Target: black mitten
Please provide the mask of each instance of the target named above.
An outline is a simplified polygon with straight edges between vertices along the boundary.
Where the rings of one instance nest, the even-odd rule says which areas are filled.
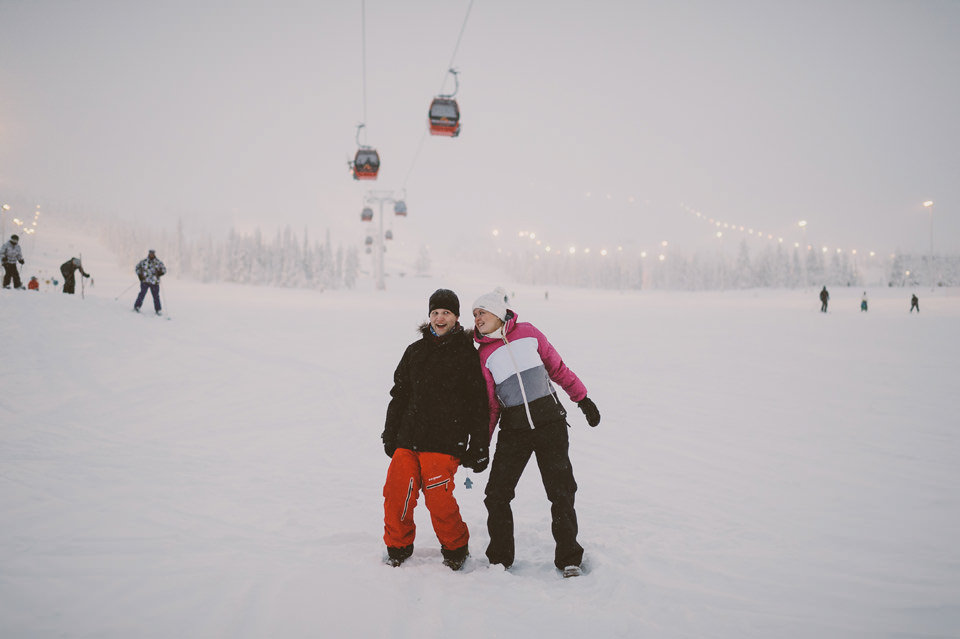
[[[479,473],[485,470],[489,463],[489,454],[487,446],[472,447],[466,451],[461,459],[461,465],[474,471]]]
[[[600,422],[600,414],[598,409],[593,401],[587,397],[584,398],[576,403],[585,416],[588,424],[592,427],[596,427]]]

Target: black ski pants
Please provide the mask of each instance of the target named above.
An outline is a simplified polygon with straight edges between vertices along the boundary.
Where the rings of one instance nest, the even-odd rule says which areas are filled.
[[[74,273],[71,272],[63,274],[64,278],[63,293],[70,294],[75,294],[75,284],[76,282]]]
[[[515,489],[531,455],[535,455],[547,496],[551,503],[552,532],[556,545],[554,563],[560,569],[569,565],[581,565],[583,549],[577,541],[578,528],[574,502],[577,487],[568,454],[569,438],[565,421],[560,420],[529,430],[501,430],[492,464],[484,502],[488,512],[487,524],[490,540],[486,553],[490,562],[508,567],[514,562],[515,554],[513,513],[510,504],[515,496]]]
[[[4,273],[2,285],[5,288],[9,286],[12,280],[14,288],[22,288],[22,285],[16,263],[3,263]]]

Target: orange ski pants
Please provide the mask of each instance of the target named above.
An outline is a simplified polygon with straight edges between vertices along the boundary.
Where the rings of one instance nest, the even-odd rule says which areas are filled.
[[[453,493],[455,483],[454,478],[460,459],[446,454],[429,452],[417,452],[409,449],[397,448],[392,457],[383,491],[384,501],[384,542],[389,547],[403,547],[413,544],[416,531],[413,513],[421,490],[437,536],[443,549],[453,550],[468,544],[469,533]]]

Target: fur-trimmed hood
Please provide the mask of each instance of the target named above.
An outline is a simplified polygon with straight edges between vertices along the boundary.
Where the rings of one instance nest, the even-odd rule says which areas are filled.
[[[433,333],[429,321],[424,321],[416,328],[424,339],[431,339],[443,342],[450,340],[460,339],[464,338],[468,341],[473,340],[473,330],[468,331],[457,321],[454,327],[444,336],[438,336]]]

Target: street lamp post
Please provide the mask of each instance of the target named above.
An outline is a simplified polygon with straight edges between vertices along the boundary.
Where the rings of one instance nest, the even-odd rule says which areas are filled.
[[[802,231],[804,251],[808,250],[806,234],[807,220],[799,220],[798,225]],[[806,290],[809,285],[808,279],[807,258],[806,252],[804,252],[803,270],[804,274],[804,289]]]
[[[725,291],[725,272],[726,268],[723,247],[723,231],[717,231],[716,236],[719,241],[719,250],[718,254],[719,264],[720,286],[721,291]]]
[[[0,208],[0,242],[6,241],[5,226],[5,213],[11,209],[9,204],[4,203]]]
[[[929,262],[928,266],[931,276],[931,285],[934,289],[936,285],[936,278],[933,267],[933,211],[934,203],[931,199],[927,201],[923,202],[923,206],[929,210],[930,228],[929,257]]]

